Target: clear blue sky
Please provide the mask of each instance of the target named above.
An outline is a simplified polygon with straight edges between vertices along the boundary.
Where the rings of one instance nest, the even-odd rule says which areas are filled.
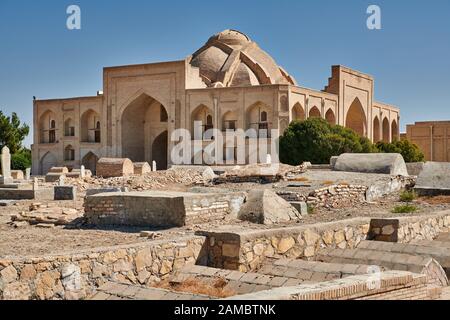
[[[18,0],[0,0],[0,109],[7,113],[16,111],[25,122],[32,124],[32,95],[40,99],[92,95],[102,88],[102,67],[182,59],[195,51],[213,34],[228,28],[237,29],[247,34],[275,58],[277,62],[295,77],[300,85],[320,90],[326,85],[332,64],[342,64],[373,75],[376,80],[376,99],[396,105],[401,108],[401,126],[417,121],[450,119],[450,0],[391,0],[387,1],[345,0],[248,0],[202,1],[85,0],[81,1],[49,0],[32,1]],[[378,4],[382,10],[382,31],[371,31],[366,28],[366,10],[369,4]],[[72,4],[80,5],[82,12],[82,31],[69,31],[66,27],[66,8]],[[27,144],[33,141],[28,137]]]

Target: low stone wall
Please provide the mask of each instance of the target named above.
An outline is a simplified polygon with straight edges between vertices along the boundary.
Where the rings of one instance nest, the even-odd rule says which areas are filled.
[[[238,176],[228,175],[224,175],[215,178],[212,180],[213,184],[236,183],[254,183],[263,184],[274,183],[279,181],[282,179],[282,175],[246,175]]]
[[[0,199],[5,200],[53,200],[53,189],[40,189],[36,190],[28,189],[9,189],[0,189]]]
[[[76,187],[72,186],[55,186],[54,189],[54,200],[60,201],[71,200],[75,200],[76,198]]]
[[[27,300],[31,299],[46,300],[59,300],[84,299],[93,293],[95,289],[109,281],[131,284],[149,285],[166,277],[172,272],[180,269],[186,265],[206,262],[202,249],[205,238],[196,236],[175,241],[158,241],[108,248],[102,248],[59,255],[36,258],[22,258],[0,259],[0,300]]]
[[[361,241],[366,239],[369,230],[370,218],[357,218],[348,220],[304,226],[298,226],[275,229],[247,230],[223,232],[202,232],[198,234],[207,236],[208,256],[208,266],[236,270],[244,272],[255,270],[261,265],[266,258],[296,258],[312,259],[321,248],[355,248]],[[399,222],[398,236],[399,242],[408,243],[413,240],[424,239],[433,239],[441,232],[447,232],[450,227],[450,211],[444,211],[435,215],[398,218]]]
[[[286,191],[280,191],[276,193],[288,202],[307,202],[307,204],[313,207],[319,207],[336,208],[355,203],[366,201],[373,201],[391,193],[399,191],[404,188],[410,187],[414,185],[415,179],[411,177],[397,176],[398,177],[393,177],[388,181],[378,183],[370,186],[360,185],[353,185],[345,184],[333,185],[315,190],[307,195],[298,192]]]
[[[204,194],[169,192],[164,193],[160,192],[132,192],[128,193],[107,193],[86,197],[84,205],[85,209],[85,216],[89,224],[98,225],[115,225],[172,227],[176,226],[180,227],[189,224],[210,221],[230,213],[237,213],[245,199],[245,193],[215,194],[210,193]]]

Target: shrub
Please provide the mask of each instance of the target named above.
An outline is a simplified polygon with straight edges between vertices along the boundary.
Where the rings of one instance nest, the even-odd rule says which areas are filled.
[[[312,207],[314,206],[308,204],[307,207],[307,209],[308,215],[312,215],[316,213],[316,211],[315,207]]]
[[[417,198],[417,195],[415,191],[413,190],[404,190],[400,195],[400,201],[405,202],[411,202]]]
[[[393,208],[392,213],[412,213],[417,211],[418,209],[417,207],[409,204],[405,205],[400,205]]]
[[[287,129],[284,134],[280,139],[280,160],[284,163],[292,165],[297,165],[303,162],[308,161],[317,164],[327,164],[332,156],[337,156],[343,153],[361,153],[376,152],[377,150],[368,138],[362,138],[352,130],[338,125],[330,125],[326,120],[319,118],[312,118],[304,121],[294,121]]]
[[[407,140],[403,140],[399,141],[395,141],[391,143],[382,142],[378,142],[376,145],[377,149],[381,152],[388,153],[400,153],[403,157],[406,163],[414,162],[420,162],[424,161],[425,157],[423,153],[417,145]]]

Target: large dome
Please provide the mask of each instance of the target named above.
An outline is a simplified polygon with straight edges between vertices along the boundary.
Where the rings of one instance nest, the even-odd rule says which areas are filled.
[[[204,46],[194,53],[190,62],[193,67],[199,68],[202,79],[209,87],[225,87],[248,86],[271,84],[291,84],[296,85],[295,79],[277,65],[273,58],[264,51],[246,35],[236,30],[225,30],[211,37]]]

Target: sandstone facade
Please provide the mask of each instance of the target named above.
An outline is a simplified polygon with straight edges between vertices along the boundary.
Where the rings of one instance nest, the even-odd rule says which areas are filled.
[[[374,77],[340,65],[332,66],[332,74],[324,90],[313,90],[302,87],[264,51],[245,34],[232,30],[226,30],[211,37],[204,46],[187,58],[179,61],[103,68],[103,90],[97,96],[34,101],[34,119],[33,174],[46,174],[51,167],[61,165],[72,167],[84,166],[95,174],[97,160],[102,157],[130,158],[134,162],[156,162],[159,170],[171,165],[170,152],[174,144],[169,138],[175,129],[182,128],[189,130],[192,138],[203,145],[211,143],[210,137],[202,136],[205,130],[213,128],[223,131],[255,129],[258,133],[264,130],[278,129],[278,134],[268,137],[268,151],[272,140],[284,131],[291,121],[315,117],[322,117],[331,123],[346,126],[374,141],[396,139],[399,135],[399,108],[374,101]],[[230,153],[224,150],[225,158],[230,157]],[[193,154],[196,160],[202,154]]]

